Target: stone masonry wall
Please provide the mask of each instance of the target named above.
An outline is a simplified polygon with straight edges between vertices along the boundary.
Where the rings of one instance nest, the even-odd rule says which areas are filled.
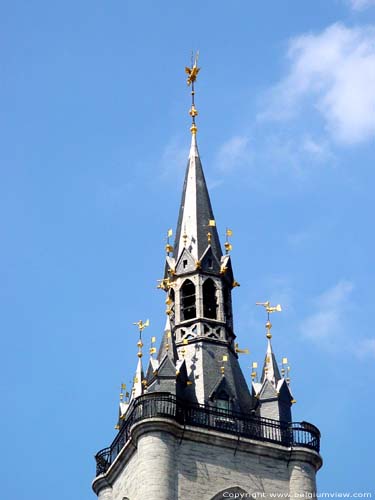
[[[210,500],[218,493],[227,489],[238,487],[250,494],[259,494],[258,498],[270,498],[270,493],[284,493],[301,498],[301,493],[315,493],[315,467],[302,459],[289,459],[289,453],[276,447],[247,443],[238,443],[236,439],[226,440],[214,433],[208,433],[206,438],[197,440],[193,433],[178,436],[173,433],[155,430],[139,435],[136,449],[112,484],[112,491],[104,489],[100,492],[99,500],[176,500]]]

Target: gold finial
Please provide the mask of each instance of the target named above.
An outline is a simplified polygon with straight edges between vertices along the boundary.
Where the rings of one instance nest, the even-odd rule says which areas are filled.
[[[272,337],[271,331],[272,325],[269,318],[270,318],[270,314],[276,312],[281,312],[282,310],[281,305],[279,304],[275,306],[271,306],[270,301],[265,301],[267,302],[258,302],[255,304],[261,306],[265,307],[267,314],[267,321],[265,325],[266,327],[266,337],[269,339],[273,338]]]
[[[142,353],[142,348],[144,344],[143,343],[141,339],[137,342],[138,350],[137,356],[140,358],[142,358],[143,354]]]
[[[173,247],[170,243],[170,236],[171,238],[173,234],[173,230],[172,229],[168,229],[167,234],[165,249],[168,256],[172,251],[173,253]]]
[[[187,340],[186,338],[182,340],[183,346],[180,352],[181,352],[182,357],[185,358],[186,353],[186,349],[185,346],[188,345],[188,338]]]
[[[286,381],[289,386],[290,383],[290,371],[291,369],[289,363],[288,365],[288,360],[285,356],[283,359],[282,357],[282,366],[281,373],[283,377]]]
[[[208,226],[207,239],[209,245],[211,243],[212,235],[211,231],[210,230],[211,227],[216,227],[216,221],[213,219],[211,219],[208,221],[207,228]]]
[[[194,84],[197,78],[197,76],[200,70],[197,65],[199,55],[199,51],[197,51],[194,62],[193,61],[193,55],[192,58],[191,67],[185,67],[185,71],[188,76],[187,81],[187,85],[190,86],[191,84],[191,89],[192,103],[190,108],[189,113],[192,119],[192,124],[190,129],[192,134],[195,135],[197,132],[197,127],[195,121],[195,117],[199,114],[195,106],[195,93]]]
[[[165,345],[165,348],[168,353],[170,347],[169,342],[170,337],[171,339],[171,331],[167,331],[167,336],[166,334],[167,340],[167,341]]]
[[[151,357],[153,357],[153,353],[154,355],[156,352],[155,341],[156,343],[156,338],[157,337],[153,336],[151,338],[151,345],[149,351]]]
[[[288,359],[285,357],[282,358],[281,367],[282,365],[281,369],[281,373],[282,377],[284,377],[286,373],[287,369]]]
[[[258,364],[257,362],[253,362],[252,364],[252,368],[251,375],[252,381],[257,381],[257,372]]]
[[[120,402],[122,402],[124,398],[124,394],[123,391],[126,390],[126,385],[125,383],[121,383],[120,396],[119,394],[120,398]]]
[[[143,355],[142,350],[143,345],[144,345],[142,341],[142,333],[145,328],[149,326],[150,323],[148,319],[144,322],[141,320],[137,321],[139,322],[132,323],[137,326],[139,331],[139,339],[137,343],[138,348],[138,352],[137,354],[138,358],[142,358]]]
[[[187,243],[188,235],[187,237],[186,229],[186,225],[184,226],[184,230],[183,237],[182,235],[184,247],[186,247]]]
[[[188,339],[183,339],[182,344],[183,344],[182,347],[181,352],[180,350],[183,359],[184,359],[186,354],[186,350],[185,346],[189,344],[189,343]]]
[[[227,228],[226,231],[226,240],[224,244],[225,249],[227,256],[232,249],[232,244],[230,243],[229,238],[233,235],[233,231],[231,229]]]
[[[225,364],[223,364],[220,368],[220,370],[223,377],[225,374]],[[223,355],[222,358],[222,362],[225,363],[228,361],[228,355]]]

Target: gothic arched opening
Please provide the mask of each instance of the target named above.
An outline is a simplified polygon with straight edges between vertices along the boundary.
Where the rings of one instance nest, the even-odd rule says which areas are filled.
[[[168,308],[167,307],[169,316],[170,314],[170,319],[172,320],[174,319],[175,309],[175,293],[172,287],[169,291],[167,301],[166,301]]]
[[[181,317],[182,321],[192,319],[196,317],[196,301],[195,286],[191,280],[186,280],[183,284],[180,291],[181,295]]]
[[[203,316],[207,318],[217,319],[217,306],[216,287],[212,279],[207,279],[203,285]]]
[[[231,304],[230,293],[227,287],[225,286],[223,290],[224,311],[225,319],[226,321],[231,322],[232,320],[231,308]]]
[[[229,487],[216,494],[211,500],[219,500],[227,498],[250,498],[250,495],[243,489],[239,487]],[[237,494],[238,496],[235,495]]]

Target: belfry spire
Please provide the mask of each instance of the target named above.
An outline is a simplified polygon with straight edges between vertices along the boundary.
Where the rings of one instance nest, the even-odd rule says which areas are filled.
[[[159,287],[167,293],[167,307],[168,323],[158,355],[159,367],[155,375],[155,369],[147,382],[149,393],[166,386],[172,392],[172,374],[174,378],[174,392],[182,400],[208,405],[225,404],[235,410],[249,412],[253,407],[253,401],[238,363],[238,353],[233,326],[231,294],[232,289],[239,284],[234,280],[229,252],[230,244],[226,242],[226,254],[223,254],[197,144],[197,130],[196,119],[198,112],[195,106],[195,84],[199,70],[196,58],[190,67],[184,68],[188,76],[187,82],[191,89],[192,102],[189,112],[192,119],[191,130],[191,143],[178,220],[174,246],[169,245],[169,238],[166,247],[167,251],[165,273]],[[173,231],[168,230],[168,238]],[[147,372],[151,375],[151,367]]]

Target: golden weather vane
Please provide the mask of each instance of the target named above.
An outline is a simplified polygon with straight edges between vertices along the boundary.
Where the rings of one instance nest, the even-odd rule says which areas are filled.
[[[191,88],[192,104],[189,113],[192,118],[192,122],[191,129],[192,134],[196,134],[197,128],[195,121],[195,117],[199,114],[195,106],[195,91],[194,84],[197,78],[197,76],[200,70],[197,65],[199,55],[199,51],[196,52],[195,58],[193,63],[193,55],[192,60],[191,67],[185,67],[185,71],[188,76],[187,81],[187,85],[192,87]]]
[[[138,349],[137,357],[142,358],[143,354],[142,353],[143,342],[142,341],[142,333],[145,328],[149,326],[150,322],[147,319],[144,323],[141,319],[137,322],[132,323],[137,326],[139,331],[139,339],[137,343]]]
[[[137,326],[139,330],[140,333],[143,332],[144,329],[149,326],[150,323],[149,320],[147,320],[144,322],[141,320],[140,320],[137,322],[132,323]]]
[[[267,315],[267,321],[265,325],[267,330],[266,337],[271,340],[272,336],[271,331],[272,325],[270,321],[270,314],[276,312],[281,312],[282,310],[281,305],[279,304],[275,306],[271,306],[270,301],[265,301],[267,302],[257,302],[256,305],[261,306],[262,306],[266,309]]]

